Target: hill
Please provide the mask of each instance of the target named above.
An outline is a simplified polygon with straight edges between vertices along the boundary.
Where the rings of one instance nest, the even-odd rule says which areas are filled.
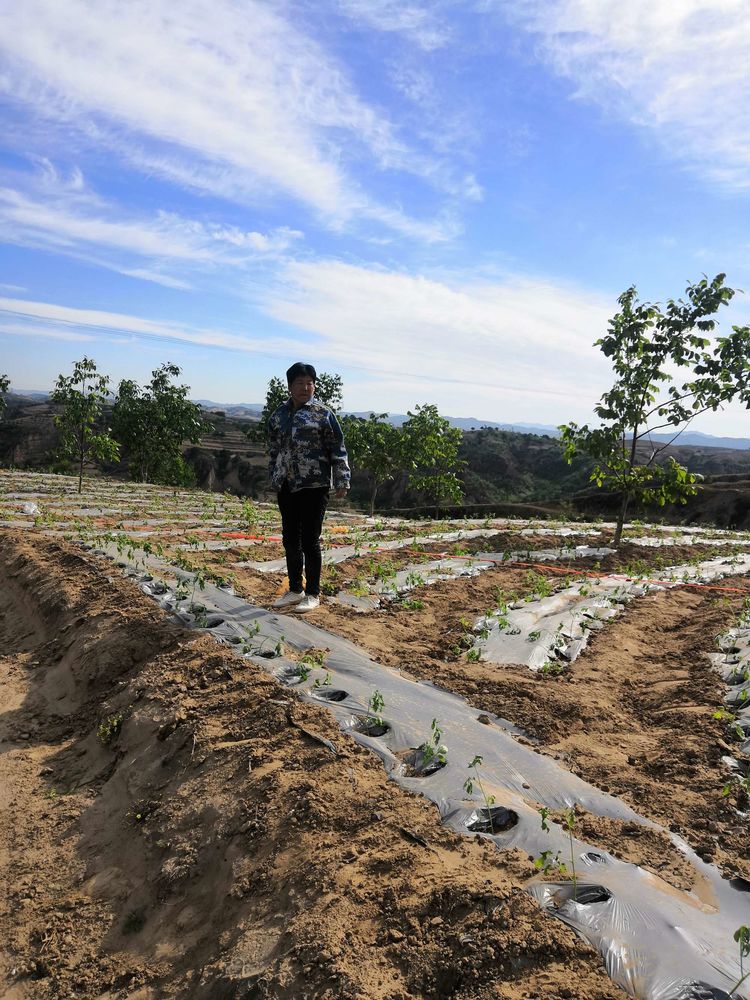
[[[611,514],[617,499],[589,488],[590,463],[581,459],[568,466],[554,436],[485,427],[464,433],[459,457],[466,463],[462,475],[465,494],[463,511],[517,503],[536,505],[542,512],[559,509],[563,504],[589,514]],[[750,449],[732,449],[710,444],[697,445],[671,446],[665,453],[706,478],[701,494],[685,507],[659,509],[647,513],[677,521],[709,522],[739,528],[750,526]],[[245,437],[251,418],[217,409],[209,414],[214,429],[197,445],[185,446],[185,456],[194,470],[197,485],[208,490],[258,497],[271,497],[266,475],[267,459],[263,447]],[[8,408],[0,427],[0,464],[29,469],[55,468],[54,452],[57,445],[57,432],[53,424],[54,406],[46,400],[33,401],[17,393],[8,395]],[[379,509],[421,508],[422,498],[408,489],[405,473],[380,491]],[[351,500],[356,504],[366,505],[368,485],[355,470]],[[124,466],[110,466],[107,472],[126,477]]]

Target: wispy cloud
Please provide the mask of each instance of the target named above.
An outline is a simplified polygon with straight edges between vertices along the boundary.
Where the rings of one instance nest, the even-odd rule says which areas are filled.
[[[360,98],[345,69],[321,45],[283,17],[280,9],[252,0],[239,5],[228,0],[186,0],[178,5],[162,0],[98,0],[96,4],[83,0],[29,0],[6,11],[5,71],[0,77],[2,90],[46,119],[76,127],[99,147],[105,142],[139,166],[179,183],[244,202],[281,196],[297,200],[335,227],[366,218],[422,240],[446,237],[438,224],[412,219],[398,207],[370,196],[356,176],[355,165],[416,175],[431,184],[443,185],[448,171],[422,150],[410,147],[386,115]]]
[[[435,4],[430,6],[413,3],[405,3],[400,0],[338,0],[339,9],[348,16],[376,30],[402,35],[423,49],[429,51],[439,48],[446,44],[452,35],[448,25],[436,16]]]
[[[114,339],[125,337],[182,344],[186,351],[207,347],[273,358],[282,372],[291,358],[308,358],[331,369],[362,373],[363,399],[353,398],[354,380],[345,401],[352,410],[375,406],[401,411],[419,401],[437,401],[446,412],[467,413],[467,391],[476,414],[513,414],[514,419],[548,422],[558,417],[562,403],[584,416],[599,393],[606,364],[590,344],[603,330],[612,305],[600,295],[538,279],[511,275],[481,282],[463,275],[426,277],[324,261],[288,264],[275,288],[259,305],[265,313],[289,326],[289,335],[242,336],[220,328],[207,328],[133,315],[16,298],[0,298],[0,331],[66,339]]]
[[[93,330],[103,334],[127,334],[138,337],[152,338],[251,353],[271,353],[278,356],[298,352],[302,345],[295,338],[241,336],[219,329],[208,329],[180,323],[156,320],[134,315],[66,306],[61,304],[11,298],[0,298],[0,322],[13,325],[14,329],[8,332],[22,333],[21,325],[28,323],[39,332],[42,328],[37,325],[39,321],[48,324],[47,328],[62,334],[91,334]]]
[[[31,323],[18,323],[6,322],[0,319],[0,333],[15,336],[60,340],[74,342],[90,342],[96,339],[93,335],[85,334],[81,332],[63,327],[53,326],[41,326]]]
[[[698,165],[708,177],[736,190],[750,189],[750,106],[747,83],[750,60],[750,5],[744,0],[678,0],[662,3],[645,0],[526,0],[522,4],[502,0],[498,4],[510,18],[538,36],[541,54],[560,73],[575,81],[577,97],[600,103],[633,122],[653,130],[669,154]]]
[[[463,275],[436,278],[354,266],[335,261],[297,262],[285,267],[285,282],[274,289],[264,307],[275,318],[320,337],[311,349],[330,363],[361,368],[378,380],[377,395],[397,406],[431,394],[465,408],[466,388],[485,413],[510,395],[514,409],[521,404],[527,412],[518,419],[532,419],[539,412],[559,411],[560,399],[576,395],[579,407],[597,399],[607,367],[591,344],[604,329],[613,304],[602,295],[541,279],[514,275],[483,281]]]
[[[69,178],[61,178],[47,161],[41,173],[32,178],[23,177],[27,190],[0,185],[0,241],[24,246],[49,250],[96,263],[124,274],[176,288],[189,287],[184,275],[208,268],[241,268],[258,260],[275,258],[284,253],[304,235],[299,231],[282,226],[266,233],[243,230],[236,226],[198,221],[163,211],[147,216],[126,210],[100,197],[88,189],[80,170],[75,170]]]

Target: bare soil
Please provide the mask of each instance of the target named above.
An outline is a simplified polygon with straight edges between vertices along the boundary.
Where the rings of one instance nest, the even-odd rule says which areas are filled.
[[[439,825],[434,807],[388,782],[377,759],[342,735],[324,710],[306,705],[259,670],[203,636],[178,628],[110,566],[64,542],[0,533],[0,692],[0,858],[8,890],[0,895],[0,995],[5,998],[290,998],[498,998],[504,1000],[619,997],[596,956],[563,925],[543,914],[521,887],[534,868],[519,851],[501,853],[486,841],[458,837]],[[386,624],[392,631],[383,649],[397,649],[416,674],[437,662],[434,623],[395,611],[357,621],[358,639],[374,645]],[[477,674],[464,678],[485,701],[539,714],[523,689],[554,692],[559,705],[566,704],[566,685],[517,680],[515,698],[504,699],[505,681],[479,664]],[[667,745],[623,737],[639,754],[639,779],[645,790],[666,786],[656,765]],[[569,725],[551,733],[561,746],[601,711],[592,691],[587,710],[571,698]],[[580,743],[565,747],[576,767],[601,773],[611,759]],[[406,622],[419,624],[426,650],[411,661]],[[659,712],[641,686],[633,694],[632,711]],[[321,621],[342,632],[346,618],[331,607],[321,610]],[[691,697],[708,699],[710,684],[695,693],[690,672],[696,664],[680,662]],[[701,770],[713,761],[714,727],[705,761],[694,737]],[[446,607],[445,591],[436,589],[429,616]],[[459,681],[459,665],[441,664],[447,680]],[[606,743],[604,720],[596,740]],[[333,742],[335,755],[319,738]]]

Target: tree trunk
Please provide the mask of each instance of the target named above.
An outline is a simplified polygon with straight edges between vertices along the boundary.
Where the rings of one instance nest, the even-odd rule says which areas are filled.
[[[85,451],[82,438],[81,440],[79,452],[79,470],[78,493],[81,494],[82,492],[82,481],[83,471],[85,456]]]
[[[374,515],[375,502],[378,490],[378,484],[374,483],[372,492],[370,498],[370,516]]]
[[[628,493],[624,493],[619,510],[615,533],[613,541],[613,545],[616,549],[620,545],[622,533],[630,497]]]

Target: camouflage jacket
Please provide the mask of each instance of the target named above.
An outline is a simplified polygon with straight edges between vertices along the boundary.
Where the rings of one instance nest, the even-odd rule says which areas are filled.
[[[333,474],[333,489],[349,488],[351,476],[341,427],[334,413],[326,406],[314,398],[294,412],[290,400],[278,407],[268,420],[270,461],[269,466],[269,477],[274,488],[278,490],[287,482],[292,492],[311,487],[330,487]]]

